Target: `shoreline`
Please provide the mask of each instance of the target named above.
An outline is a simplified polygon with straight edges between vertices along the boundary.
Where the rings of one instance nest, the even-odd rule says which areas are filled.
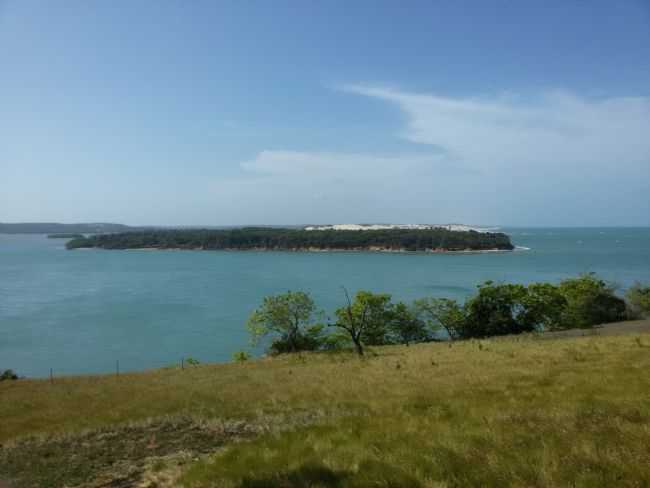
[[[243,249],[234,248],[212,249],[207,249],[199,247],[195,248],[177,248],[155,247],[130,248],[110,249],[102,247],[96,247],[74,248],[69,250],[91,250],[95,249],[100,250],[125,251],[203,251],[226,252],[277,252],[300,253],[375,253],[402,254],[473,254],[506,253],[520,251],[530,250],[530,248],[524,248],[515,246],[513,249],[501,249],[497,248],[483,249],[467,249],[455,250],[435,249],[419,250],[411,251],[404,249],[383,249],[376,248],[354,249],[324,249],[316,248],[294,249],[251,248]]]

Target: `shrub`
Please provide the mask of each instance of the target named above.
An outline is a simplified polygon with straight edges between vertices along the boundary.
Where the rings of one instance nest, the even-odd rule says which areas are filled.
[[[289,292],[264,298],[263,304],[251,315],[247,323],[247,327],[251,335],[253,344],[257,344],[263,337],[270,336],[272,340],[270,348],[272,352],[294,352],[317,349],[321,336],[322,326],[314,324],[315,318],[320,315],[313,300],[308,293],[287,291]]]
[[[0,381],[11,380],[16,380],[18,379],[18,375],[14,373],[14,371],[10,369],[8,369],[3,371],[0,375]]]
[[[239,350],[241,351],[237,351],[232,354],[232,358],[234,362],[243,362],[248,361],[251,357],[250,353],[246,352],[247,351]]]
[[[429,336],[425,323],[418,317],[414,308],[410,308],[400,301],[392,307],[388,324],[388,329],[391,342],[404,344],[408,346],[410,343],[421,342],[428,340]]]
[[[526,313],[525,302],[528,290],[523,285],[505,284],[494,285],[490,280],[478,286],[478,293],[465,304],[467,313],[465,323],[461,332],[463,338],[473,337],[477,338],[491,336],[529,332],[536,329],[536,325]]]
[[[441,328],[445,330],[450,340],[461,338],[466,318],[464,309],[456,300],[444,298],[425,297],[414,301],[414,312],[418,318],[424,322],[428,330],[429,337],[431,337]]]
[[[626,295],[629,311],[629,318],[635,318],[650,317],[650,286],[644,286],[637,282],[627,291]]]
[[[347,305],[336,310],[337,321],[330,325],[338,328],[347,333],[358,354],[363,355],[364,345],[381,345],[390,343],[388,326],[391,316],[391,296],[387,294],[375,294],[371,292],[360,290],[355,294],[354,301],[350,297],[348,293],[344,288]]]
[[[563,311],[560,322],[564,328],[586,328],[603,323],[620,321],[625,319],[626,306],[624,300],[615,295],[613,287],[602,280],[599,279],[591,272],[576,278],[567,279],[561,282],[559,288],[567,303]]]
[[[287,336],[280,336],[275,338],[268,349],[271,354],[279,354],[300,351],[314,351],[322,348],[324,344],[325,340],[322,333],[324,326],[319,324],[306,327],[290,341]]]
[[[522,309],[519,320],[527,324],[526,328],[530,327],[541,330],[554,330],[562,328],[562,315],[567,305],[567,300],[563,295],[558,286],[547,283],[532,283],[526,288],[526,292],[521,298]]]

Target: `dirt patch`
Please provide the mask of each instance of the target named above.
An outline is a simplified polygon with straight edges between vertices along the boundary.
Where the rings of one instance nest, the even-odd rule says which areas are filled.
[[[260,428],[244,422],[203,421],[188,417],[175,417],[155,420],[113,428],[103,429],[76,435],[25,439],[0,448],[0,471],[6,479],[12,479],[11,488],[34,487],[43,488],[69,486],[100,488],[126,488],[151,485],[142,481],[145,473],[153,480],[158,472],[169,472],[174,467],[190,461],[201,455],[216,451],[228,443],[258,435]],[[8,481],[0,481],[0,488],[9,488]]]

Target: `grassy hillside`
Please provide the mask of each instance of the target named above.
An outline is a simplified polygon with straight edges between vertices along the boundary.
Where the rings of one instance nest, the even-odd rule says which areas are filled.
[[[175,486],[198,487],[406,486],[413,487],[477,486],[647,486],[650,482],[650,336],[641,330],[625,335],[544,339],[529,337],[377,348],[363,360],[349,353],[293,355],[238,364],[203,365],[116,376],[83,377],[48,380],[26,380],[0,383],[0,481],[14,479],[14,486]]]

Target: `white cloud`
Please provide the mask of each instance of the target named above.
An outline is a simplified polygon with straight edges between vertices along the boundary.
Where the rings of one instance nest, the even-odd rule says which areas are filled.
[[[650,98],[630,98],[622,97],[597,100],[588,100],[563,91],[551,91],[526,101],[516,96],[459,99],[423,94],[413,94],[391,89],[361,85],[345,85],[341,89],[347,92],[375,98],[396,104],[406,115],[408,121],[403,136],[414,143],[429,144],[443,147],[451,155],[473,166],[490,168],[516,165],[581,166],[622,165],[650,164]]]
[[[479,224],[559,225],[650,224],[650,199],[646,196],[650,190],[650,98],[616,98],[588,100],[566,92],[554,91],[530,99],[512,95],[461,99],[413,93],[367,85],[345,85],[341,90],[395,104],[405,115],[406,125],[398,135],[414,143],[435,146],[427,156],[420,152],[393,156],[330,152],[262,151],[252,160],[241,163],[241,177],[218,182],[217,189],[219,208],[225,213],[217,220],[227,224],[227,215],[237,215],[237,223],[301,223],[390,221],[427,223],[452,221]]]

